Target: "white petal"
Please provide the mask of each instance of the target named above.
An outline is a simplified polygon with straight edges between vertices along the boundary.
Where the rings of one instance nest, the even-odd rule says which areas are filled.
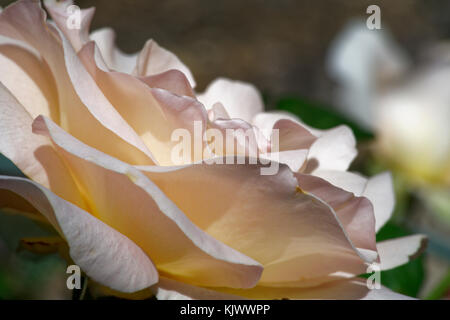
[[[215,103],[220,102],[225,108],[231,119],[232,118],[238,118],[250,123],[254,117],[254,116],[263,111],[264,105],[259,92],[253,85],[238,81],[234,81],[223,78],[218,78],[211,83],[203,94],[198,95],[198,100],[204,104],[207,109],[210,109]]]
[[[404,264],[408,262],[422,253],[426,246],[427,242],[426,236],[422,235],[413,235],[405,237],[382,241],[377,243],[377,248],[379,253],[381,266],[381,270],[388,270]]]
[[[316,170],[335,170],[346,171],[357,154],[355,138],[350,128],[342,125],[335,128],[324,131],[320,137],[313,143],[310,149],[308,157],[308,164],[305,170],[308,173],[312,173]]]

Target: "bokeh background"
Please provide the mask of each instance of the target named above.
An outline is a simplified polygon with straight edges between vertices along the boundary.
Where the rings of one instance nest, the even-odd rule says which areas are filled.
[[[414,70],[423,64],[424,51],[450,38],[450,2],[445,0],[399,0],[395,1],[325,0],[318,1],[284,0],[271,1],[255,0],[238,1],[232,0],[113,0],[81,0],[75,3],[82,8],[93,6],[97,8],[91,30],[107,26],[116,30],[118,46],[125,52],[130,53],[140,50],[147,39],[152,38],[179,56],[184,63],[189,66],[197,81],[197,91],[203,91],[211,81],[218,77],[226,77],[253,83],[262,93],[267,109],[279,109],[293,112],[310,125],[325,129],[342,123],[350,125],[356,134],[360,154],[351,169],[369,175],[385,170],[392,170],[396,188],[397,204],[394,217],[378,236],[383,239],[419,232],[428,234],[430,241],[427,252],[420,258],[402,267],[381,274],[382,283],[395,290],[414,297],[437,299],[449,297],[450,281],[450,220],[449,187],[446,183],[424,182],[409,176],[409,171],[402,169],[399,161],[390,161],[388,155],[380,157],[377,146],[379,132],[372,126],[368,126],[337,106],[343,103],[336,98],[336,91],[342,84],[330,73],[328,66],[335,41],[352,20],[367,19],[366,8],[374,3],[381,8],[382,30],[387,32],[408,57],[408,62]],[[65,262],[57,255],[37,255],[18,248],[19,240],[24,237],[48,235],[48,231],[25,219],[14,215],[0,214],[0,298],[13,299],[19,298],[32,299],[71,298],[71,293],[65,287]],[[0,174],[21,174],[5,159],[0,159]],[[449,132],[444,130],[436,139],[450,140]],[[0,0],[0,6],[4,7],[13,1]],[[443,167],[450,168],[449,158]],[[444,109],[442,116],[449,115]]]

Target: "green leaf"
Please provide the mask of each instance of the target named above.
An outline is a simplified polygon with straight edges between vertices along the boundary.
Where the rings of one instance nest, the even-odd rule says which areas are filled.
[[[0,152],[0,175],[17,176],[21,177],[25,177],[23,173],[7,158],[2,154]]]
[[[303,122],[312,127],[319,129],[328,129],[343,124],[349,126],[353,131],[357,140],[365,140],[373,138],[373,134],[363,129],[359,126],[340,114],[320,104],[296,97],[287,97],[280,99],[276,105],[277,109],[290,112],[299,117]]]

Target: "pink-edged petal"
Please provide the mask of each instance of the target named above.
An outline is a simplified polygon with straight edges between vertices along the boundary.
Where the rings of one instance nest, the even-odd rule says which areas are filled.
[[[331,280],[333,273],[340,272],[355,274],[365,272],[364,262],[346,236],[331,208],[317,198],[297,191],[297,181],[290,170],[285,165],[281,165],[277,174],[269,176],[261,175],[259,165],[196,164],[188,166],[165,169],[148,167],[142,168],[148,177],[158,185],[195,224],[217,239],[260,262],[265,268],[260,284],[275,286],[286,285],[307,286]]]
[[[99,48],[101,54],[105,61],[108,68],[116,71],[131,74],[136,67],[136,63],[138,54],[128,54],[124,53],[116,46],[115,41],[116,36],[114,31],[109,28],[104,28],[93,31],[90,35],[90,39],[94,41]]]
[[[60,196],[82,207],[84,206],[83,201],[68,170],[51,145],[49,139],[32,133],[32,119],[30,115],[11,93],[0,82],[0,152],[9,159],[26,175],[35,181],[51,189]],[[43,167],[42,162],[48,165]]]
[[[377,243],[377,247],[380,258],[380,264],[381,270],[388,270],[402,265],[408,262],[421,254],[425,250],[427,243],[427,237],[423,235],[414,235],[382,241]]]
[[[178,70],[173,69],[162,73],[138,78],[145,83],[150,87],[164,89],[174,94],[181,96],[187,96],[195,98],[195,94],[189,82],[184,73]]]
[[[288,164],[294,171],[299,171],[305,163],[308,150],[317,139],[311,130],[304,125],[293,115],[283,112],[274,112],[272,113],[261,113],[255,116],[252,122],[258,129],[271,143],[271,150],[280,150],[280,162]],[[299,154],[299,158],[292,158],[297,154]],[[276,129],[278,132],[278,136],[274,135]],[[285,162],[285,160],[289,159],[289,162]]]
[[[356,145],[356,141],[351,129],[346,126],[337,126],[339,127],[323,131],[316,141],[312,145],[309,150],[308,163],[304,171],[307,173],[314,173],[315,170],[335,170],[346,171],[357,154]]]
[[[395,194],[393,188],[393,183],[391,174],[388,172],[381,173],[368,179],[358,174],[344,171],[324,170],[319,170],[314,172],[314,175],[322,178],[332,184],[347,191],[354,193],[357,196],[362,196],[368,198],[372,204],[374,209],[375,219],[376,224],[374,229],[378,232],[381,228],[391,217],[395,204]]]
[[[234,81],[223,78],[218,78],[211,83],[203,94],[198,95],[198,99],[204,104],[207,109],[210,109],[215,103],[220,102],[225,108],[231,119],[232,118],[238,118],[250,123],[255,115],[263,111],[264,105],[259,92],[253,85],[238,81]]]
[[[186,76],[189,81],[190,85],[194,88],[196,84],[194,79],[190,71],[178,58],[175,54],[160,46],[153,40],[148,40],[141,51],[138,53],[136,68],[133,72],[139,76],[147,76],[162,73],[172,69],[179,70]]]
[[[271,136],[273,127],[277,121],[284,119],[293,121],[294,122],[299,122],[299,119],[294,115],[290,113],[282,111],[273,111],[269,112],[262,112],[255,115],[252,120],[251,123],[260,129],[268,139]]]
[[[165,165],[174,164],[172,160],[172,150],[180,142],[171,140],[175,129],[186,129],[193,138],[195,134],[194,130],[195,120],[200,125],[201,135],[206,130],[207,112],[198,101],[188,96],[179,96],[164,89],[152,88],[133,76],[124,73],[103,71],[101,67],[102,64],[94,43],[90,42],[79,52],[79,56],[104,95],[112,102],[117,111],[137,133],[151,153],[153,158],[158,164]],[[200,160],[202,155],[196,155]]]
[[[279,119],[273,126],[273,130],[279,130],[279,150],[283,151],[287,150],[308,149],[318,139],[313,134],[304,127],[297,122],[287,119]]]
[[[154,265],[144,252],[133,242],[122,234],[113,229],[83,210],[57,196],[47,189],[29,180],[20,178],[0,176],[0,193],[4,190],[11,191],[21,196],[46,217],[66,240],[70,249],[70,256],[79,267],[90,277],[101,284],[122,292],[133,292],[141,290],[158,282],[158,273]]]
[[[311,193],[318,197],[332,207],[336,213],[339,220],[348,234],[353,243],[356,247],[368,250],[376,251],[375,228],[375,218],[372,205],[368,199],[363,197],[357,197],[351,193],[336,187],[324,180],[314,176],[297,173],[296,177],[300,188],[308,193]]]
[[[245,288],[254,286],[259,279],[262,271],[261,265],[243,254],[227,246],[210,236],[194,225],[172,201],[150,180],[138,170],[131,166],[85,145],[68,134],[49,120],[39,116],[34,122],[33,127],[36,132],[50,135],[58,151],[68,164],[90,203],[91,213],[104,222],[128,237],[141,247],[152,259],[161,273],[192,284],[201,285]]]

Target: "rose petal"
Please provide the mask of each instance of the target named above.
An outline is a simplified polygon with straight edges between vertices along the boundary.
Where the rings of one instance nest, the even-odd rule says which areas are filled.
[[[193,224],[161,190],[135,168],[85,145],[78,141],[47,119],[39,116],[34,122],[33,127],[36,132],[50,135],[61,156],[65,159],[84,191],[90,205],[91,213],[138,244],[153,260],[162,274],[168,275],[172,278],[199,285],[245,288],[254,286],[261,276],[262,268],[258,263],[237,251],[230,248],[205,233]]]
[[[234,81],[224,78],[220,78],[215,80],[209,85],[204,93],[199,95],[198,96],[199,101],[203,103],[207,109],[210,109],[215,103],[220,102],[225,108],[231,119],[232,118],[238,118],[250,123],[255,115],[263,111],[264,105],[261,97],[257,89],[250,84],[238,81]]]
[[[80,266],[87,275],[102,284],[117,290],[125,292],[134,292],[150,286],[158,281],[158,274],[153,264],[143,251],[129,239],[83,210],[57,196],[47,189],[27,179],[12,177],[0,176],[0,193],[4,190],[9,190],[21,196],[42,213],[68,242],[70,249],[70,255],[76,264]]]
[[[195,94],[189,82],[184,73],[178,70],[172,69],[165,72],[159,74],[138,78],[152,88],[157,88],[164,89],[174,94],[181,96],[187,96],[195,98]]]
[[[279,150],[283,151],[288,150],[306,149],[310,148],[313,143],[317,140],[317,137],[315,136],[299,123],[291,120],[285,119],[279,119],[273,126],[273,130],[279,130]]]
[[[363,197],[356,197],[351,193],[343,190],[334,186],[328,182],[320,178],[314,176],[297,173],[295,173],[300,188],[308,193],[311,193],[320,198],[334,209],[339,220],[348,234],[353,243],[356,247],[368,250],[376,251],[375,228],[375,219],[373,207],[369,200]]]
[[[148,40],[138,55],[136,67],[134,74],[141,76],[146,76],[158,74],[173,69],[181,71],[188,79],[191,87],[195,88],[196,83],[189,69],[180,61],[176,55],[160,46],[153,40]]]
[[[352,132],[351,129],[346,126],[338,126],[338,127],[324,131],[312,145],[309,150],[308,163],[304,171],[306,173],[313,173],[317,170],[336,170],[343,171],[347,170],[350,164],[357,155],[356,145],[356,141]]]
[[[54,80],[48,67],[40,58],[38,54],[33,49],[22,42],[13,40],[0,35],[0,68],[2,71],[0,74],[0,81],[19,101],[33,118],[40,114],[42,114],[53,118],[57,118],[59,114],[57,96]]]
[[[130,124],[140,137],[152,154],[157,163],[163,165],[173,164],[172,158],[172,149],[179,142],[171,140],[174,130],[186,129],[194,137],[194,122],[197,121],[203,131],[198,133],[202,134],[206,128],[207,115],[202,105],[193,98],[185,96],[181,97],[162,89],[150,88],[135,77],[123,73],[113,72],[105,72],[97,65],[102,63],[95,59],[96,48],[94,43],[90,41],[79,53],[80,57],[104,95],[113,102],[114,107],[125,120]]]
[[[68,25],[69,19],[73,12],[67,9],[73,4],[73,0],[44,0],[44,4],[51,17],[58,27],[64,34],[70,42],[75,51],[79,51],[86,42],[89,41],[89,28],[95,12],[95,7],[80,10],[80,28],[69,28]]]
[[[266,154],[260,155],[260,158],[267,159],[281,163],[287,165],[293,172],[297,172],[301,169],[305,162],[307,157],[308,151],[303,149],[298,150],[291,150],[279,152],[273,152]]]
[[[297,182],[292,173],[286,166],[280,164],[280,170],[276,175],[266,176],[260,174],[261,167],[257,165],[208,165],[196,164],[177,168],[142,168],[148,177],[158,185],[195,224],[217,239],[259,261],[265,268],[260,284],[273,285],[317,285],[318,282],[330,280],[331,274],[339,271],[355,274],[366,272],[364,263],[346,236],[331,208],[316,198],[296,191]]]
[[[114,132],[120,137],[131,145],[134,146],[145,154],[151,159],[152,155],[148,150],[145,145],[135,132],[111,104],[97,85],[94,80],[85,68],[64,36],[60,32],[60,36],[62,40],[67,71],[75,90],[83,103],[91,113],[103,126]]]
[[[404,264],[408,262],[421,254],[425,250],[427,243],[427,237],[423,235],[414,235],[382,241],[377,243],[377,248],[380,256],[381,270],[388,270]]]
[[[31,132],[32,118],[23,107],[0,82],[0,152],[8,158],[26,175],[37,182],[47,187],[51,188],[60,196],[83,208],[84,203],[68,170],[53,148],[49,139],[36,135]],[[46,163],[44,167],[41,162]]]
[[[214,104],[213,105],[208,111],[208,116],[210,121],[214,121],[220,119],[230,119],[230,118],[226,110],[223,105],[219,102]]]
[[[115,44],[115,40],[116,36],[114,31],[109,28],[103,28],[96,30],[90,34],[90,39],[94,41],[99,48],[100,52],[106,63],[109,69],[130,74],[132,73],[135,68],[138,54],[126,54],[121,51]]]
[[[362,196],[369,199],[373,206],[376,224],[375,227],[377,233],[381,228],[391,217],[395,204],[395,196],[393,188],[393,183],[391,174],[388,172],[381,173],[368,179],[358,174],[349,172],[328,170],[320,170],[314,172],[314,175],[320,177],[334,185],[345,190],[354,193],[357,197]]]
[[[273,127],[278,120],[285,119],[290,120],[294,122],[298,122],[299,124],[299,119],[294,115],[290,113],[282,111],[273,111],[269,112],[261,112],[255,115],[252,120],[251,123],[260,129],[268,139],[271,136]]]

